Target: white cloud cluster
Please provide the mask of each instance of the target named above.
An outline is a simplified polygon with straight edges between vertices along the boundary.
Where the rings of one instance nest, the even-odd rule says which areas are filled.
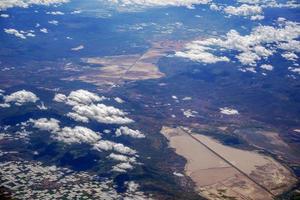
[[[207,4],[211,2],[211,0],[162,0],[164,1],[160,0],[107,0],[111,3],[115,4],[119,6],[125,7],[132,6],[145,8],[146,7],[155,7],[174,6],[182,6],[190,8],[192,8],[195,6],[193,5],[203,4]]]
[[[129,136],[133,138],[145,138],[145,135],[140,132],[139,130],[135,130],[131,129],[126,126],[122,126],[115,131],[116,136],[119,136],[117,137],[124,135]]]
[[[125,117],[126,113],[119,109],[112,106],[107,106],[103,104],[91,104],[89,105],[77,105],[72,108],[73,112],[69,113],[69,116],[74,115],[80,116],[82,117],[81,121],[87,122],[90,120],[88,119],[94,120],[101,123],[112,124],[126,124],[131,123],[134,121],[126,116]],[[76,117],[72,119],[76,119]]]
[[[239,114],[238,110],[226,107],[222,108],[220,108],[220,113],[227,115],[238,115]]]
[[[46,12],[46,14],[51,15],[64,15],[64,13],[60,11],[52,11],[50,12]]]
[[[264,8],[299,8],[300,6],[298,2],[294,0],[290,0],[278,2],[275,0],[237,0],[237,2],[241,3],[245,3],[255,5],[259,5]]]
[[[54,25],[58,25],[60,23],[56,20],[51,20],[49,21],[48,22],[48,23]]]
[[[21,30],[19,31],[15,29],[11,28],[6,29],[5,27],[4,32],[6,33],[22,39],[26,39],[28,37],[35,37],[34,31],[33,30],[25,31]]]
[[[82,143],[93,144],[97,142],[101,138],[99,133],[95,132],[88,128],[80,126],[76,126],[73,128],[69,127],[65,127],[60,130],[62,131],[57,132],[57,134],[53,137],[59,141],[69,144],[76,143]]]
[[[56,94],[53,100],[59,102],[64,102],[69,105],[73,106],[78,105],[85,105],[97,102],[99,102],[105,99],[105,97],[101,97],[94,93],[87,91],[88,90],[78,89],[80,90],[73,91],[67,96],[63,94],[57,93],[59,94]]]
[[[48,6],[52,4],[66,3],[70,0],[1,0],[0,3],[0,10],[5,10],[9,8],[18,7],[26,8],[30,6],[31,5],[43,5]]]
[[[84,49],[84,45],[80,45],[78,46],[70,49],[73,51],[78,51]]]
[[[9,18],[9,14],[0,14],[0,17],[5,18]]]
[[[260,6],[256,5],[253,5],[243,4],[237,7],[232,6],[228,6],[224,8],[225,13],[232,15],[247,16],[254,16],[262,14],[262,8]]]
[[[33,120],[35,119],[30,119],[29,122],[33,124],[33,128],[34,127],[41,130],[45,131],[54,132],[58,132],[60,129],[59,121],[53,118],[48,119],[46,118],[39,118],[41,119]]]
[[[115,97],[114,99],[116,102],[121,104],[125,102],[124,100],[118,97]]]
[[[284,58],[291,61],[295,61],[299,58],[295,53],[291,52],[286,52],[282,54],[281,54],[283,58]]]
[[[125,172],[134,168],[133,167],[129,162],[122,162],[124,163],[120,163],[114,166],[113,167],[112,171],[121,172]]]
[[[42,28],[41,27],[40,32],[44,33],[48,33],[48,29],[46,28]]]
[[[264,64],[259,67],[265,70],[272,71],[274,67],[272,65],[266,64]]]
[[[108,156],[108,158],[118,161],[125,162],[136,163],[136,158],[134,157],[130,157],[125,155],[112,153]]]
[[[28,122],[32,123],[34,127],[40,130],[47,131],[52,133],[52,138],[58,141],[68,144],[78,143],[82,143],[93,144],[100,140],[101,138],[100,134],[88,128],[80,126],[76,126],[73,128],[69,127],[65,127],[61,128],[59,124],[61,123],[57,120],[53,118],[48,119],[46,118],[35,119],[30,119]]]
[[[12,103],[13,103],[18,106],[20,106],[27,103],[34,103],[40,99],[33,93],[29,91],[23,90],[21,90],[10,94],[3,97],[4,101],[4,104],[9,105]],[[7,107],[9,107],[8,105]]]
[[[108,106],[104,104],[96,103],[104,100],[106,97],[101,97],[94,93],[84,90],[77,90],[72,92],[67,96],[60,94],[56,94],[53,101],[62,102],[72,106],[72,111],[66,115],[76,121],[85,122],[86,124],[90,120],[94,120],[101,123],[112,124],[123,124],[132,123],[133,120],[126,117],[126,113],[119,109],[112,106]]]
[[[51,137],[56,140],[68,144],[83,143],[92,145],[94,150],[101,151],[114,151],[119,154],[112,153],[107,157],[122,162],[135,164],[136,160],[135,156],[137,153],[136,151],[120,143],[116,143],[108,140],[101,139],[100,133],[94,131],[88,128],[80,126],[75,126],[74,128],[70,127],[66,127],[60,128],[60,121],[53,118],[48,119],[46,118],[42,118],[38,119],[31,119],[27,121],[33,125],[33,127],[43,131],[47,131],[52,133]]]
[[[224,61],[229,61],[229,57],[215,55],[214,52],[218,51],[219,52],[230,51],[236,53],[237,51],[236,59],[239,60],[242,65],[255,66],[257,65],[257,61],[261,61],[262,59],[266,59],[275,53],[279,49],[287,49],[291,52],[299,52],[298,39],[300,35],[300,26],[298,22],[284,21],[279,21],[277,27],[271,26],[263,26],[261,25],[253,29],[249,35],[241,35],[235,30],[230,30],[225,37],[215,38],[210,38],[201,40],[197,40],[186,44],[184,51],[176,52],[175,56],[191,59],[191,60],[206,63],[214,63]]]
[[[120,143],[116,143],[111,141],[105,140],[101,140],[96,143],[95,143],[93,148],[96,150],[101,151],[114,151],[122,154],[129,155],[135,155],[137,152],[134,150]]]

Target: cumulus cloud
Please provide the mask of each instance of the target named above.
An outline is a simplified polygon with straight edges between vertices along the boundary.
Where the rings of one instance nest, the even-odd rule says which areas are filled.
[[[114,151],[122,154],[129,155],[135,155],[137,152],[134,150],[120,143],[116,143],[111,141],[105,140],[101,140],[96,143],[95,143],[93,147],[95,150],[102,151]]]
[[[57,132],[60,130],[60,126],[59,123],[61,122],[53,118],[48,119],[46,118],[39,118],[41,119],[33,120],[35,119],[30,119],[29,122],[33,124],[33,128],[34,127],[41,130],[46,131],[53,132]]]
[[[54,25],[58,25],[60,23],[56,20],[51,20],[49,21],[48,22],[48,23]]]
[[[232,6],[228,6],[224,8],[225,13],[232,15],[247,16],[254,16],[258,15],[262,13],[262,8],[260,6],[254,5],[242,4],[241,6],[237,7]]]
[[[44,102],[41,102],[41,105],[37,105],[37,107],[41,110],[45,110],[49,109],[45,106]]]
[[[0,108],[9,108],[10,106],[10,104],[6,103],[0,103]]]
[[[5,103],[9,104],[10,103],[14,103],[15,105],[20,106],[26,103],[30,103],[30,102],[34,103],[40,99],[33,93],[29,91],[24,90],[20,90],[20,91],[15,92],[9,95],[4,96],[3,98]]]
[[[212,48],[204,46],[202,46],[200,41],[194,41],[194,42],[186,44],[185,49],[185,51],[179,51],[175,53],[175,56],[186,58],[191,59],[189,60],[197,61],[210,64],[212,63],[223,62],[228,62],[230,61],[228,57],[224,56],[217,56],[209,52]]]
[[[76,126],[73,128],[69,127],[65,127],[60,130],[62,131],[57,132],[54,136],[55,139],[62,142],[69,144],[76,143],[83,143],[92,144],[96,143],[100,138],[101,140],[100,134],[88,128],[80,126]]]
[[[67,96],[63,94],[56,94],[53,100],[59,102],[64,102],[69,105],[75,106],[76,105],[87,105],[92,103],[99,102],[105,99],[105,97],[101,97],[94,93],[90,92],[86,90],[78,89],[80,90],[73,91]]]
[[[11,35],[15,35],[14,36],[22,39],[26,39],[26,36],[24,34],[17,30],[12,28],[6,29],[5,27],[4,32]]]
[[[50,12],[46,12],[46,14],[51,15],[64,15],[64,13],[60,11],[52,11]]]
[[[81,116],[101,123],[112,124],[126,124],[131,123],[134,121],[126,116],[126,113],[119,109],[112,106],[107,106],[103,104],[91,104],[89,105],[77,105],[72,108],[73,112],[76,113]]]
[[[52,138],[58,141],[69,144],[78,143],[82,143],[93,144],[100,140],[101,138],[100,133],[98,133],[88,128],[80,126],[75,126],[74,128],[70,127],[65,127],[61,128],[60,126],[60,122],[56,119],[52,118],[49,119],[45,118],[42,118],[38,119],[31,119],[27,121],[31,123],[32,123],[34,127],[40,130],[47,131],[52,133]]]
[[[3,1],[4,0],[0,1],[0,10],[5,10],[9,8],[18,7],[26,8],[30,6],[31,5],[43,5],[48,6],[52,4],[65,3],[69,1],[70,0],[5,0]]]
[[[211,0],[163,0],[165,1],[157,0],[108,0],[109,2],[118,5],[116,6],[129,7],[131,6],[144,8],[151,7],[155,7],[174,6],[185,6],[183,7],[193,8],[194,5],[203,4],[207,4],[211,2]]]
[[[126,162],[134,163],[136,162],[136,158],[135,157],[131,157],[124,155],[112,153],[107,157],[109,158],[117,161]]]
[[[46,28],[42,28],[41,27],[40,32],[44,33],[48,33],[48,30]]]
[[[80,45],[78,46],[70,49],[73,51],[78,51],[84,49],[84,45]]]
[[[296,73],[300,75],[300,68],[296,68],[290,67],[287,69],[290,70],[292,72]]]
[[[300,35],[300,26],[298,22],[284,21],[280,21],[278,26],[263,26],[261,25],[253,29],[249,35],[241,35],[235,30],[230,30],[224,37],[203,39],[194,41],[186,44],[185,49],[176,53],[175,55],[181,57],[190,59],[194,61],[206,63],[213,63],[225,61],[228,62],[229,58],[222,56],[217,56],[215,52],[227,51],[237,53],[236,58],[241,64],[251,66],[256,66],[258,61],[265,59],[277,52],[278,49],[289,49],[291,52],[300,50],[298,46],[299,42],[298,39]]]
[[[230,108],[226,107],[222,108],[220,108],[220,113],[227,115],[236,115],[240,113],[235,109]]]
[[[272,71],[273,70],[273,66],[268,64],[264,64],[259,67],[265,70]]]
[[[125,172],[134,168],[133,167],[129,162],[123,162],[125,163],[120,163],[114,166],[113,167],[112,171],[121,172]]]
[[[283,58],[284,58],[291,61],[295,61],[299,58],[295,53],[291,52],[286,52],[282,54],[281,54]]]
[[[126,146],[120,143],[116,143],[112,141],[106,140],[101,139],[101,134],[90,129],[82,126],[69,127],[65,127],[61,128],[60,125],[60,121],[53,118],[48,119],[46,118],[42,118],[38,119],[31,119],[27,121],[33,124],[33,128],[34,127],[40,130],[47,131],[52,133],[51,137],[56,140],[67,144],[84,143],[92,145],[94,150],[101,151],[114,151],[120,154],[109,154],[110,159],[135,163],[136,159],[133,157],[123,156],[126,155],[130,155],[133,156],[137,154],[137,152],[129,147]],[[120,155],[121,154],[125,155]]]
[[[1,14],[0,17],[5,18],[9,18],[9,15],[7,14]]]
[[[84,122],[89,122],[89,120],[94,120],[101,123],[112,124],[126,124],[131,123],[134,121],[126,116],[126,113],[119,109],[112,106],[108,106],[104,104],[96,103],[102,101],[107,98],[101,97],[94,93],[84,90],[77,90],[71,92],[67,97],[63,94],[56,94],[53,100],[57,102],[63,102],[69,105],[73,106],[72,111],[66,115],[77,121]]]
[[[124,100],[118,97],[115,97],[114,99],[116,102],[121,104],[124,103]]]
[[[55,94],[54,98],[53,99],[54,101],[59,102],[65,102],[67,99],[66,95],[62,94],[58,93],[60,94]]]
[[[140,132],[139,130],[135,130],[131,129],[126,126],[122,126],[115,131],[116,136],[119,136],[117,137],[124,135],[129,136],[133,138],[145,138],[145,135]]]
[[[82,116],[78,114],[73,112],[70,112],[65,115],[67,116],[74,120],[78,122],[82,122],[87,123],[89,122],[89,118],[88,118],[84,116]]]

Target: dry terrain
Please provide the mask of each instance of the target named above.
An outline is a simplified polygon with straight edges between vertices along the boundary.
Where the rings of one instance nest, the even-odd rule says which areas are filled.
[[[158,42],[152,43],[152,47],[142,54],[121,55],[115,56],[96,57],[86,58],[81,59],[83,62],[89,65],[93,65],[96,66],[91,68],[83,70],[78,77],[70,77],[65,80],[78,80],[100,86],[106,85],[107,86],[114,86],[122,84],[125,81],[131,81],[153,79],[157,79],[163,77],[164,75],[157,66],[157,64],[160,58],[168,55],[168,52],[178,49],[182,46],[180,42],[165,41],[163,42]]]
[[[238,149],[226,146],[207,136],[192,133],[189,129],[180,127],[175,128],[163,127],[161,132],[169,141],[170,147],[175,149],[176,153],[184,157],[187,161],[185,168],[185,174],[191,178],[195,182],[198,192],[209,199],[224,199],[233,197],[237,199],[259,199],[263,200],[272,199],[277,195],[289,189],[297,180],[287,168],[276,161],[272,158],[255,152]]]

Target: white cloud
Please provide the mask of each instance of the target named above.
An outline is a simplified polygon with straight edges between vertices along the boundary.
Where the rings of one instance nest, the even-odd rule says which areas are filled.
[[[258,15],[262,13],[262,9],[261,7],[256,5],[252,5],[242,4],[242,5],[238,7],[228,6],[224,8],[225,13],[232,15],[247,16],[254,16]]]
[[[69,1],[70,0],[1,0],[0,3],[0,10],[5,10],[9,8],[18,7],[26,8],[30,6],[31,5],[43,5],[48,6],[52,4],[65,3]]]
[[[116,143],[111,141],[105,140],[101,140],[96,143],[95,143],[93,147],[95,150],[102,151],[114,151],[122,154],[129,155],[135,155],[137,152],[134,150],[120,143]]]
[[[118,136],[118,137],[122,135],[131,136],[129,137],[136,138],[145,138],[145,135],[140,132],[139,130],[135,130],[131,129],[126,126],[122,126],[115,131],[116,136]]]
[[[60,11],[52,11],[50,12],[46,12],[46,14],[51,15],[64,15],[64,13]]]
[[[83,12],[80,10],[75,10],[70,13],[72,14],[79,14]]]
[[[283,58],[287,59],[288,60],[295,61],[299,58],[295,53],[291,52],[286,52],[282,54],[281,54]]]
[[[89,121],[89,119],[87,117],[79,115],[79,114],[72,112],[70,112],[65,115],[71,118],[76,121],[81,122],[88,123]]]
[[[138,190],[139,186],[139,184],[134,182],[135,181],[129,181],[127,182],[126,183],[127,187],[127,191],[125,192],[133,193],[131,192],[136,192]]]
[[[113,167],[112,171],[121,172],[125,172],[129,170],[133,169],[133,167],[130,163],[126,162],[122,163],[121,163],[114,166]]]
[[[0,17],[5,18],[9,18],[9,15],[7,14],[1,14]]]
[[[54,98],[54,101],[60,102],[64,102],[69,105],[75,106],[76,105],[87,105],[92,103],[99,102],[105,99],[105,97],[101,97],[94,93],[90,92],[89,91],[80,89],[80,90],[73,91],[67,96],[66,96],[63,94],[56,94]]]
[[[125,102],[124,100],[118,97],[115,97],[114,99],[116,102],[121,104]]]
[[[218,11],[222,10],[222,8],[214,3],[213,2],[210,6],[210,8],[211,10]]]
[[[117,161],[126,162],[134,163],[136,162],[136,158],[134,157],[127,157],[129,156],[118,154],[112,153],[107,157]]]
[[[26,39],[26,36],[17,30],[15,29],[10,28],[8,29],[4,29],[4,32],[8,34],[10,34],[22,39]]]
[[[101,138],[99,133],[95,132],[88,128],[80,126],[76,126],[73,128],[69,127],[65,127],[60,130],[62,131],[57,132],[54,136],[55,139],[62,142],[69,144],[76,143],[82,143],[93,144],[97,142]]]
[[[188,118],[193,117],[197,116],[195,115],[199,113],[196,111],[194,111],[190,109],[184,110],[186,109],[181,109],[181,111],[182,111],[184,116]]]
[[[107,106],[103,104],[92,104],[90,105],[77,105],[72,108],[73,111],[79,115],[80,115],[89,119],[94,120],[101,123],[112,124],[126,124],[131,123],[134,121],[126,116],[125,117],[126,113],[119,109],[111,106]]]
[[[42,28],[41,27],[40,32],[44,33],[48,33],[48,30],[46,28]]]
[[[84,49],[84,45],[80,45],[78,46],[70,49],[73,51],[78,51]]]
[[[76,126],[73,128],[69,127],[65,127],[61,128],[59,124],[61,122],[53,118],[48,119],[46,118],[41,118],[36,120],[30,118],[29,122],[33,124],[33,127],[44,131],[48,131],[52,133],[51,137],[56,140],[62,142],[69,144],[76,143],[84,143],[93,144],[100,140],[101,138],[100,134],[88,128],[80,126]]]
[[[94,104],[101,101],[107,98],[101,97],[94,93],[90,92],[86,90],[77,90],[72,92],[67,96],[60,94],[56,94],[53,100],[59,102],[63,102],[69,105],[73,106],[72,111],[66,115],[77,121],[85,122],[89,122],[89,120],[94,120],[101,123],[114,124],[126,124],[131,123],[134,121],[126,116],[126,113],[119,109],[112,106],[108,106],[103,104]]]
[[[260,68],[270,71],[274,70],[273,69],[273,66],[268,64],[264,64],[260,66]]]
[[[296,68],[291,67],[287,68],[292,72],[296,73],[300,75],[300,68]]]
[[[24,90],[20,90],[20,91],[15,92],[9,95],[3,97],[6,104],[7,103],[13,103],[18,106],[20,106],[26,103],[32,102],[33,103],[34,103],[40,99],[33,93],[29,91]]]
[[[222,108],[220,108],[220,113],[227,115],[236,115],[240,113],[235,109],[230,108],[226,107]]]
[[[256,20],[261,20],[265,18],[263,15],[254,15],[250,17],[250,19],[255,21]]]
[[[35,31],[31,30],[27,31],[19,30],[21,31],[12,28],[6,29],[5,27],[4,32],[6,33],[22,39],[26,39],[28,37],[35,37],[35,34],[32,33]]]
[[[9,108],[10,106],[10,104],[6,103],[0,103],[0,108]]]
[[[60,130],[60,126],[59,123],[61,122],[53,118],[48,119],[46,118],[39,118],[41,119],[33,120],[35,119],[30,119],[29,122],[33,124],[33,127],[37,128],[44,131],[55,132],[56,132]]]
[[[34,127],[40,130],[47,131],[52,133],[51,137],[56,140],[67,144],[82,143],[93,145],[93,149],[99,151],[114,151],[121,154],[128,155],[136,155],[137,153],[136,151],[120,143],[116,143],[112,141],[106,140],[101,140],[101,136],[100,133],[94,131],[88,128],[80,126],[75,126],[74,128],[70,127],[65,127],[61,128],[59,121],[53,118],[48,119],[46,118],[42,118],[35,120],[31,118],[28,122],[32,123]],[[116,160],[126,160],[126,162],[130,162],[135,163],[135,157],[130,158],[130,157],[124,158],[126,157],[116,154],[111,154],[109,157]]]
[[[211,64],[211,63],[222,62],[228,62],[230,61],[228,57],[224,56],[219,56],[221,57],[216,56],[209,52],[207,51],[212,49],[210,48],[198,45],[196,41],[195,42],[189,43],[185,46],[185,51],[180,51],[175,53],[175,56],[191,59],[190,60],[206,63]]]
[[[57,95],[56,93],[53,100],[57,102],[65,102],[67,99],[66,95],[58,93]]]
[[[37,107],[41,110],[45,110],[49,109],[45,106],[44,102],[41,102],[41,105],[37,105]]]
[[[226,51],[237,53],[236,58],[244,65],[255,66],[259,60],[265,59],[277,52],[278,48],[289,49],[292,51],[297,51],[300,49],[297,45],[299,43],[298,39],[300,35],[300,27],[299,23],[287,21],[283,21],[278,27],[270,26],[263,26],[261,25],[253,29],[249,35],[241,35],[235,30],[230,30],[224,37],[203,39],[194,41],[186,44],[185,49],[182,51],[176,52],[176,56],[187,58],[198,62],[209,63],[213,63],[225,61],[228,62],[229,58],[222,56],[218,56],[212,53],[214,52],[219,51],[226,52]]]
[[[165,1],[159,0],[107,0],[110,2],[117,5],[117,6],[126,7],[139,7],[144,8],[151,7],[155,7],[174,6],[182,6],[190,8],[193,8],[194,5],[203,4],[207,4],[212,1],[210,0],[163,0]]]
[[[58,25],[60,23],[56,20],[51,20],[49,21],[48,22],[48,23],[54,25]]]

